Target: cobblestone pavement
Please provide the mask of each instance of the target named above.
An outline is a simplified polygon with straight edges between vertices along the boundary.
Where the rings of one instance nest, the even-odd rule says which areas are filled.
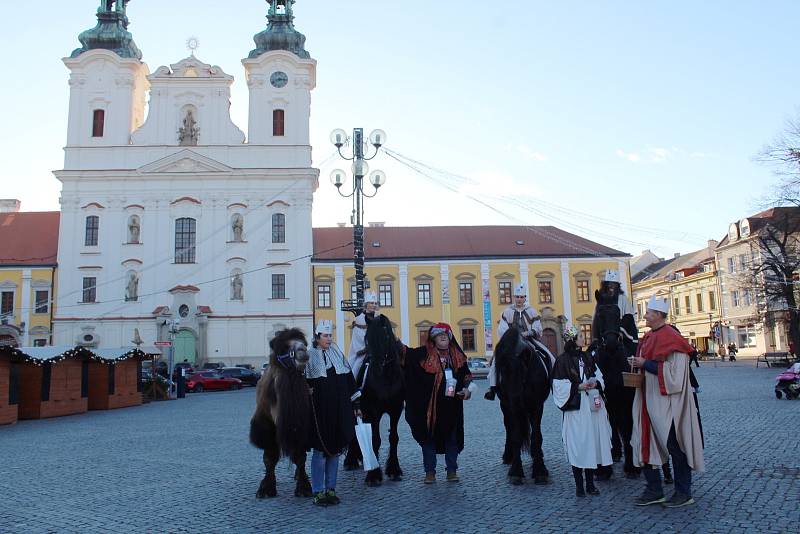
[[[548,401],[544,424],[544,448],[553,482],[546,486],[509,486],[500,458],[503,439],[498,403],[482,400],[482,392],[467,403],[466,449],[459,459],[462,482],[422,486],[421,452],[402,421],[400,458],[407,477],[401,482],[387,482],[380,488],[365,488],[362,473],[341,471],[337,491],[344,501],[339,506],[320,509],[293,495],[292,471],[284,460],[279,468],[279,497],[260,501],[253,497],[262,475],[261,453],[247,443],[248,423],[254,403],[254,390],[190,395],[184,400],[40,421],[26,421],[0,429],[0,532],[398,532],[756,532],[798,532],[800,523],[800,401],[775,400],[772,381],[779,369],[755,369],[752,360],[728,364],[706,363],[696,372],[703,389],[700,400],[706,436],[708,471],[694,477],[695,506],[672,510],[659,507],[637,508],[630,503],[642,491],[644,483],[617,478],[600,485],[601,496],[576,499],[570,471],[560,441],[560,412]]]

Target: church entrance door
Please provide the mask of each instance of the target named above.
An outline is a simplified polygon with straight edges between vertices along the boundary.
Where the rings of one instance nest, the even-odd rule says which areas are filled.
[[[174,338],[175,363],[179,363],[186,360],[194,366],[196,359],[196,340],[194,334],[188,330],[181,330]]]

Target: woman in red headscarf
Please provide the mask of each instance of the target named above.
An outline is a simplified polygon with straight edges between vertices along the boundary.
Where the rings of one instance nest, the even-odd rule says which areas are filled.
[[[445,323],[439,323],[430,328],[427,343],[423,346],[415,349],[407,348],[405,354],[406,384],[406,419],[412,431],[412,435],[422,448],[425,473],[424,483],[430,484],[435,482],[437,454],[444,454],[448,481],[455,482],[459,481],[457,459],[464,446],[463,401],[470,399],[471,393],[469,388],[472,378],[467,363],[467,359],[454,337],[451,327]]]

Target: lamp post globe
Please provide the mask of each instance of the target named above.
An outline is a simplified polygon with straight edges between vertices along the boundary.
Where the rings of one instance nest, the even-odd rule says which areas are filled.
[[[331,132],[330,137],[331,142],[338,148],[340,148],[346,143],[348,138],[346,132],[342,129],[337,128]]]

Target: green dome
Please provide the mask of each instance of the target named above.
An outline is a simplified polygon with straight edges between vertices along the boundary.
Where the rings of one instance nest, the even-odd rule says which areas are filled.
[[[74,58],[87,51],[97,49],[109,50],[124,58],[142,59],[142,54],[133,40],[131,33],[127,31],[129,21],[126,15],[126,8],[129,0],[103,0],[97,11],[97,25],[93,28],[82,32],[78,39],[83,46],[74,50],[70,57]]]
[[[255,58],[267,52],[278,50],[283,50],[291,52],[303,59],[310,59],[310,55],[304,48],[306,37],[295,29],[293,23],[294,17],[292,11],[293,0],[270,0],[270,9],[267,16],[268,22],[267,28],[254,36],[256,48],[249,53],[249,58]]]

